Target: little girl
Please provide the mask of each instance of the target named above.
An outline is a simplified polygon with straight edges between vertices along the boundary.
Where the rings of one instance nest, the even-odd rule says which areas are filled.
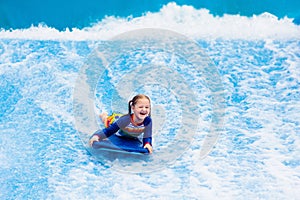
[[[102,140],[111,136],[116,133],[117,136],[131,138],[138,138],[143,132],[143,147],[148,149],[149,153],[152,153],[153,150],[152,145],[152,121],[150,117],[151,106],[150,103],[150,99],[147,95],[139,94],[132,98],[134,99],[129,101],[128,106],[128,114],[121,116],[116,120],[112,120],[105,114],[100,115],[100,116],[106,127],[105,129],[96,131],[90,139],[90,145],[92,146],[93,142]]]

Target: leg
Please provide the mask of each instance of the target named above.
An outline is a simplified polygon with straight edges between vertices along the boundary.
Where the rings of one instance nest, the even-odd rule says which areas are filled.
[[[108,115],[105,111],[103,114],[102,112],[99,116],[103,123],[103,124],[107,124],[107,121]]]
[[[109,117],[108,114],[104,112],[105,113],[100,114],[99,116],[101,119],[103,123],[106,128],[108,127],[119,118],[124,114],[122,114],[112,113]]]

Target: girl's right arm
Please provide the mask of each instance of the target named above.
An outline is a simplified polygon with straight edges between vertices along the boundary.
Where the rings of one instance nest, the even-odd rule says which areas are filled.
[[[102,130],[97,130],[91,137],[89,143],[91,147],[93,143],[93,142],[102,140],[109,137],[115,133],[120,129],[116,122],[115,122],[109,126],[109,127]]]

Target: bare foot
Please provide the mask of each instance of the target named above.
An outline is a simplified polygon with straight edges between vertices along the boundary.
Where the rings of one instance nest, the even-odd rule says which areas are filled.
[[[106,124],[108,115],[105,111],[103,114],[102,112],[99,116],[103,123]]]

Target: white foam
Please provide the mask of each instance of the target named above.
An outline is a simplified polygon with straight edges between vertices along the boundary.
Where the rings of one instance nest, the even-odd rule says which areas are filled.
[[[273,15],[268,13],[264,13],[260,15],[254,15],[250,17],[235,15],[214,16],[206,9],[196,9],[191,6],[180,6],[175,3],[169,3],[161,8],[159,12],[146,12],[143,16],[134,18],[131,15],[126,18],[122,18],[111,16],[107,16],[99,22],[83,29],[73,28],[62,31],[44,25],[34,26],[27,29],[5,30],[0,30],[0,38],[19,39],[50,40],[73,40],[77,41],[88,40],[107,40],[114,36],[131,30],[143,28],[160,28],[172,30],[195,39],[215,39],[219,38],[230,39],[300,39],[300,26],[295,25],[292,21],[293,19],[287,17],[280,19]]]

